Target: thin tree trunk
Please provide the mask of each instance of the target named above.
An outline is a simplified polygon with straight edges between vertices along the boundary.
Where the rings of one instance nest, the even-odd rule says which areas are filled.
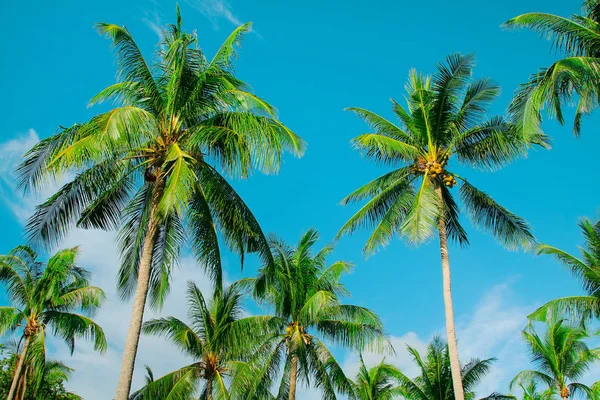
[[[206,387],[205,389],[207,394],[206,397],[207,400],[212,400],[213,398],[212,391],[213,393],[213,379],[209,379],[208,381],[207,379]]]
[[[15,372],[8,395],[7,400],[14,400],[18,385],[20,376],[21,376],[27,351],[30,343],[31,335],[27,335],[25,340],[21,354],[18,356],[17,363],[15,368]]]
[[[450,265],[448,251],[448,247],[446,225],[443,213],[443,198],[441,189],[439,186],[436,190],[441,206],[442,213],[438,221],[438,228],[440,240],[440,249],[442,266],[443,280],[443,294],[445,310],[446,326],[447,340],[450,362],[454,393],[455,400],[464,400],[464,391],[462,381],[461,371],[458,353],[457,342],[455,330],[454,315],[452,297],[451,284]]]
[[[291,360],[291,364],[289,392],[289,400],[295,400],[296,398],[297,375],[297,364],[298,358],[294,355],[293,355]]]
[[[15,397],[16,400],[23,400],[25,396],[27,381],[27,376],[29,372],[29,367],[26,366],[22,376],[20,380],[19,387],[17,393]]]
[[[134,296],[131,318],[124,349],[121,368],[115,400],[128,400],[130,392],[136,357],[146,301],[149,288],[149,284],[151,273],[151,264],[156,235],[158,228],[157,214],[158,204],[162,195],[164,185],[157,183],[153,195],[147,231],[143,245],[141,258],[139,264],[136,290]]]

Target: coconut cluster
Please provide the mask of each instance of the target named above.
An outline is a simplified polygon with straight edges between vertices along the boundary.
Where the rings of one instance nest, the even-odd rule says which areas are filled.
[[[455,178],[455,177],[449,174],[445,175],[444,175],[442,180],[445,186],[451,188],[458,183],[457,182]]]
[[[449,158],[447,154],[442,154],[439,159],[431,158],[428,160],[422,157],[420,157],[415,161],[414,168],[419,173],[423,174],[427,173],[430,178],[434,179],[440,176],[444,185],[451,188],[458,183],[457,182],[454,176],[445,172],[445,167],[447,163]]]

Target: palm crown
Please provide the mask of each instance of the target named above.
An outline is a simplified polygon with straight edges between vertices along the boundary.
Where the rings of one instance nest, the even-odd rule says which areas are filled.
[[[107,345],[103,330],[88,316],[97,310],[104,298],[104,291],[89,284],[89,272],[75,264],[77,248],[62,250],[49,259],[46,266],[37,259],[37,254],[29,247],[21,246],[12,250],[9,254],[0,256],[0,282],[6,285],[8,298],[12,305],[0,307],[0,335],[22,329],[20,333],[21,353],[15,375],[13,385],[21,379],[23,372],[30,366],[29,372],[37,375],[33,381],[36,388],[43,381],[44,366],[46,362],[46,333],[50,332],[64,340],[70,350],[74,351],[76,339],[91,339],[94,343],[94,349],[100,351],[106,350]]]
[[[455,398],[451,373],[449,353],[446,343],[438,337],[434,337],[428,346],[424,357],[413,347],[407,346],[409,352],[420,369],[420,374],[412,380],[400,372],[399,376],[404,398],[408,400],[450,400]],[[495,359],[472,359],[461,368],[461,376],[466,399],[475,399],[474,390],[477,384],[489,373],[491,366]],[[485,399],[491,399],[507,397],[493,393]]]
[[[398,398],[403,394],[403,388],[398,384],[401,380],[399,370],[392,365],[383,360],[377,365],[369,369],[365,364],[361,354],[360,359],[359,370],[354,381],[350,383],[352,388],[349,398],[353,400],[390,400]]]
[[[447,58],[446,62],[438,65],[436,74],[432,77],[426,77],[412,70],[406,87],[408,108],[406,109],[392,99],[393,111],[400,121],[399,125],[362,108],[349,108],[368,123],[374,132],[356,137],[352,143],[368,157],[397,168],[359,188],[344,199],[343,204],[368,199],[367,203],[342,227],[340,234],[352,232],[361,227],[373,228],[365,247],[367,253],[373,252],[378,246],[386,244],[396,233],[406,237],[410,242],[419,243],[430,237],[442,218],[450,238],[468,245],[467,235],[459,221],[459,209],[451,190],[459,181],[462,201],[474,223],[490,231],[506,246],[528,245],[533,239],[526,222],[498,204],[488,195],[474,187],[466,179],[449,170],[453,161],[482,169],[498,168],[523,153],[530,142],[544,143],[545,138],[541,135],[525,140],[514,131],[509,123],[501,117],[485,118],[485,111],[501,91],[490,79],[471,79],[474,62],[473,57],[456,54]]]
[[[162,305],[168,286],[169,267],[176,260],[186,232],[199,258],[220,286],[221,272],[216,226],[231,247],[240,253],[258,251],[268,260],[268,246],[253,215],[215,166],[233,176],[246,177],[255,168],[267,172],[277,171],[282,151],[289,150],[299,155],[304,147],[301,139],[276,119],[274,108],[248,91],[248,85],[233,76],[232,60],[242,35],[250,29],[249,23],[238,28],[225,41],[212,60],[208,60],[198,46],[196,35],[183,32],[179,13],[176,23],[165,31],[155,65],[146,61],[126,29],[112,24],[98,24],[98,30],[111,39],[116,52],[119,82],[106,88],[91,100],[91,104],[112,100],[119,106],[96,116],[86,123],[73,125],[42,141],[29,152],[19,169],[24,189],[39,187],[47,176],[61,175],[67,171],[78,171],[76,176],[36,210],[28,224],[29,237],[35,242],[56,242],[63,237],[74,222],[78,227],[108,229],[122,226],[119,238],[123,255],[123,263],[118,283],[125,297],[133,292],[145,236],[155,236],[150,297],[153,304]],[[159,226],[152,230],[148,222],[153,222]]]
[[[330,244],[314,255],[312,249],[318,239],[317,231],[310,230],[301,237],[296,247],[292,247],[274,238],[270,240],[274,261],[274,266],[265,266],[256,279],[246,280],[247,284],[253,285],[260,300],[274,308],[275,315],[268,324],[276,329],[266,329],[267,334],[263,348],[251,362],[252,376],[251,389],[244,389],[249,399],[268,390],[269,384],[278,371],[281,360],[285,360],[278,398],[295,399],[296,380],[313,381],[327,399],[335,398],[335,391],[349,392],[349,386],[341,368],[321,339],[346,347],[359,350],[367,346],[374,348],[386,348],[382,324],[377,316],[368,309],[359,306],[342,304],[340,299],[348,292],[338,279],[351,269],[350,264],[339,260],[327,267],[326,260],[334,248]]]
[[[243,296],[240,285],[235,283],[224,290],[216,290],[208,303],[202,293],[194,283],[189,282],[187,291],[189,324],[174,317],[156,319],[145,322],[143,328],[145,334],[164,336],[184,352],[188,357],[192,358],[194,362],[160,378],[149,381],[145,387],[135,394],[137,399],[154,399],[161,398],[193,399],[198,391],[200,382],[204,384],[200,395],[200,399],[228,398],[228,390],[225,383],[238,361],[247,358],[253,347],[258,345],[259,338],[252,326],[262,326],[264,317],[254,316],[242,318],[244,311],[242,305]]]
[[[527,27],[552,41],[554,49],[566,56],[546,68],[542,68],[517,90],[510,106],[511,117],[516,126],[528,134],[541,132],[542,109],[547,108],[549,115],[555,117],[562,125],[564,121],[562,105],[576,103],[573,131],[579,136],[582,117],[590,113],[598,104],[600,69],[600,3],[596,0],[585,0],[583,6],[584,15],[574,15],[569,18],[538,12],[529,13],[518,16],[506,22],[505,26],[509,28]]]
[[[589,368],[591,364],[598,360],[600,354],[598,349],[590,349],[585,341],[590,336],[583,326],[571,326],[562,320],[550,319],[547,322],[547,329],[543,337],[538,336],[533,325],[529,325],[523,333],[524,338],[530,348],[531,358],[537,369],[521,371],[511,382],[511,388],[524,382],[528,383],[532,380],[541,381],[550,389],[556,388],[561,398],[566,399],[578,391],[582,391],[586,395],[592,396],[591,389],[578,381]]]

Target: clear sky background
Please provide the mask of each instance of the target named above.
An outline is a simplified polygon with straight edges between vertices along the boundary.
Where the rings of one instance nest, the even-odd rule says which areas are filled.
[[[492,2],[470,0],[390,1],[271,1],[181,0],[184,27],[196,30],[204,52],[211,56],[230,31],[243,22],[252,21],[256,30],[245,39],[235,71],[260,95],[278,108],[281,120],[308,141],[307,154],[299,160],[287,155],[278,176],[255,175],[245,182],[233,182],[267,232],[274,232],[292,243],[311,226],[320,230],[323,244],[332,239],[356,208],[339,206],[340,198],[385,170],[362,159],[350,146],[350,138],[367,131],[365,124],[343,109],[355,105],[391,117],[389,97],[402,100],[409,68],[432,73],[436,64],[453,51],[477,54],[476,76],[492,76],[504,89],[493,111],[502,114],[514,89],[539,67],[548,66],[555,57],[548,44],[529,31],[507,32],[499,26],[509,18],[528,11],[543,11],[567,16],[580,11],[580,0],[507,0]],[[156,27],[175,21],[174,1],[3,1],[0,8],[3,55],[0,68],[2,122],[0,153],[1,218],[0,253],[22,243],[22,225],[38,199],[24,198],[14,190],[13,169],[21,154],[38,140],[53,133],[59,126],[87,120],[99,110],[85,108],[89,99],[101,89],[114,82],[115,70],[109,43],[92,29],[94,22],[125,23],[148,57],[158,39]],[[478,394],[507,390],[507,384],[517,371],[528,367],[528,357],[519,337],[527,314],[551,298],[581,293],[577,282],[552,259],[503,250],[494,240],[465,223],[472,243],[468,249],[451,248],[454,298],[462,359],[498,357],[493,373],[481,384]],[[555,143],[552,151],[537,151],[494,174],[462,172],[509,209],[527,219],[539,240],[575,253],[582,239],[576,222],[583,217],[595,218],[598,206],[597,149],[600,144],[597,116],[585,120],[581,140],[572,137],[570,126],[561,127],[555,121],[545,121],[544,127]],[[360,253],[368,232],[341,239],[332,258],[355,262],[355,272],[344,280],[353,295],[352,302],[372,308],[382,317],[398,353],[392,359],[410,375],[415,371],[404,351],[404,342],[422,348],[435,333],[445,333],[438,246],[435,241],[415,249],[396,239],[368,260]],[[52,341],[51,353],[77,370],[69,386],[87,399],[106,399],[113,395],[130,308],[114,296],[115,274],[118,262],[111,233],[77,231],[64,245],[81,245],[81,262],[95,273],[94,280],[109,292],[109,301],[98,317],[108,333],[110,350],[99,357],[83,344],[71,358],[62,344]],[[149,363],[158,375],[183,365],[183,357],[162,340],[143,338],[134,386],[142,383],[143,363]],[[194,260],[185,258],[174,274],[176,284],[162,315],[184,314],[184,280],[192,279],[209,288]],[[251,275],[256,269],[255,260],[240,274],[238,259],[230,255],[226,261],[228,279]],[[355,369],[356,354],[337,352],[350,373]],[[319,398],[307,391],[301,398]],[[371,363],[379,356],[367,356]]]

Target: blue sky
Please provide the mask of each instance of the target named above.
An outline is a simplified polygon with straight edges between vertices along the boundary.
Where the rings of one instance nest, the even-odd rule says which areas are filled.
[[[493,77],[504,89],[493,111],[502,114],[514,89],[538,68],[548,65],[554,58],[548,43],[527,31],[507,32],[499,24],[523,12],[542,11],[568,16],[579,11],[579,1],[549,0],[503,0],[502,5],[474,0],[386,1],[264,1],[184,0],[180,2],[185,28],[196,29],[203,49],[210,55],[237,24],[252,20],[256,31],[246,36],[237,65],[237,74],[252,85],[256,93],[277,107],[282,121],[308,141],[307,155],[300,159],[287,156],[278,176],[256,175],[235,185],[266,230],[293,242],[311,226],[320,230],[324,242],[332,239],[355,208],[339,206],[339,199],[385,170],[362,159],[350,146],[349,140],[368,128],[343,108],[356,105],[391,117],[389,97],[401,100],[408,70],[413,67],[428,74],[449,52],[475,53],[478,59],[475,75]],[[4,2],[0,6],[5,57],[0,65],[3,119],[1,164],[4,205],[0,210],[4,228],[0,234],[1,253],[22,242],[22,222],[34,201],[15,194],[10,168],[24,149],[62,126],[89,119],[97,110],[85,108],[91,96],[114,81],[114,63],[108,42],[91,28],[98,21],[125,24],[148,56],[158,39],[154,28],[174,20],[175,3],[170,1]],[[467,225],[471,246],[467,249],[451,248],[455,309],[459,326],[459,341],[465,354],[482,357],[499,356],[496,384],[504,387],[511,374],[528,365],[523,352],[504,359],[519,348],[519,334],[525,314],[549,299],[581,292],[576,282],[553,260],[502,249],[493,239]],[[573,252],[582,240],[576,224],[580,217],[596,215],[599,190],[595,178],[598,117],[586,119],[581,140],[573,138],[570,128],[547,120],[543,126],[555,143],[552,151],[536,151],[495,174],[465,172],[479,187],[493,195],[503,205],[527,219],[539,240]],[[440,266],[436,241],[414,249],[397,240],[367,260],[361,252],[367,231],[341,240],[333,257],[355,262],[355,272],[344,280],[353,294],[352,301],[378,311],[396,342],[424,343],[444,326]],[[66,242],[82,245],[82,256],[103,283],[112,288],[116,260],[98,249],[111,249],[112,236],[101,233],[82,233]],[[95,379],[107,379],[111,387],[118,364],[119,336],[110,343],[114,352],[104,357],[105,376],[78,371],[74,384],[87,398],[104,398],[98,388],[90,389]],[[185,260],[176,282],[183,282],[183,277],[202,279],[190,260]],[[230,280],[240,277],[238,259],[228,258]],[[84,367],[92,359],[88,352],[70,363]],[[353,355],[341,354],[351,369]],[[251,274],[256,268],[251,262],[243,275]],[[174,292],[173,309],[182,302]],[[113,299],[109,306],[127,309]],[[116,332],[126,324],[124,320],[112,329]],[[401,353],[397,361],[404,366]]]

